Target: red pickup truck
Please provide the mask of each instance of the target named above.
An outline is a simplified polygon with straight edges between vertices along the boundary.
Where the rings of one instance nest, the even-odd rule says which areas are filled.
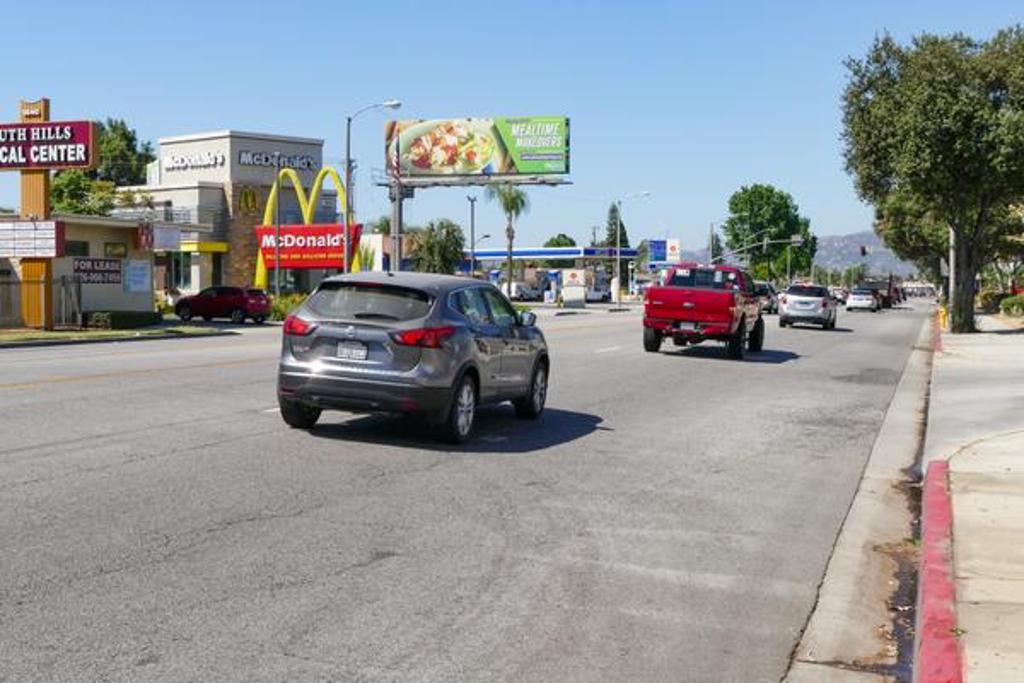
[[[760,300],[756,294],[753,277],[741,269],[733,266],[683,263],[669,268],[659,286],[652,287],[646,291],[644,314],[644,349],[649,352],[659,352],[663,338],[670,337],[677,346],[696,344],[708,339],[725,342],[728,356],[734,359],[742,359],[745,347],[754,353],[762,349],[764,337],[764,322],[761,316]]]

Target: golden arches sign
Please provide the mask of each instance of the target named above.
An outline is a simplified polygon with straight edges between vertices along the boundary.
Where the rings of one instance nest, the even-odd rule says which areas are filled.
[[[275,213],[279,199],[279,188],[284,180],[290,181],[297,198],[304,225],[313,225],[317,204],[324,182],[328,177],[332,180],[338,194],[341,215],[346,215],[347,203],[347,192],[341,177],[333,167],[325,166],[315,176],[308,198],[305,193],[301,180],[297,172],[291,168],[281,168],[267,198],[263,218],[263,225],[273,225],[275,221]],[[267,287],[268,274],[262,255],[262,250],[258,250],[257,264],[254,285],[263,288]],[[358,254],[353,254],[352,272],[358,272],[360,268]]]

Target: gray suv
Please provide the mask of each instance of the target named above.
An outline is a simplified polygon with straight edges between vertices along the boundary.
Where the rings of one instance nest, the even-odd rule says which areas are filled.
[[[462,443],[471,435],[478,405],[511,400],[519,417],[536,419],[545,407],[550,367],[546,341],[532,312],[518,313],[496,287],[474,280],[451,276],[401,272],[392,274],[364,273],[327,278],[285,322],[278,376],[278,396],[281,414],[288,426],[311,429],[325,408],[362,412],[418,413],[428,416],[448,440]]]

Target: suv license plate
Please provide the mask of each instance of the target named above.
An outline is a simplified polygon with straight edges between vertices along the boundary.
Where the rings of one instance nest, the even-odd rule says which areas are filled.
[[[349,360],[366,360],[368,353],[367,347],[363,344],[358,342],[342,342],[338,344],[337,355],[338,358]]]
[[[678,330],[683,331],[696,331],[696,324],[692,322],[679,322],[677,326]]]

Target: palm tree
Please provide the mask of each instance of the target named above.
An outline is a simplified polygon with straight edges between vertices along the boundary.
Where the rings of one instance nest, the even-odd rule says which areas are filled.
[[[413,258],[416,271],[449,274],[456,272],[464,254],[464,236],[460,226],[447,218],[428,223],[417,236]]]
[[[525,191],[508,183],[503,185],[489,185],[486,189],[486,196],[489,201],[495,200],[499,202],[507,220],[506,232],[507,242],[507,273],[508,291],[511,292],[511,284],[513,280],[512,252],[515,233],[514,223],[517,218],[529,210],[529,200]]]

